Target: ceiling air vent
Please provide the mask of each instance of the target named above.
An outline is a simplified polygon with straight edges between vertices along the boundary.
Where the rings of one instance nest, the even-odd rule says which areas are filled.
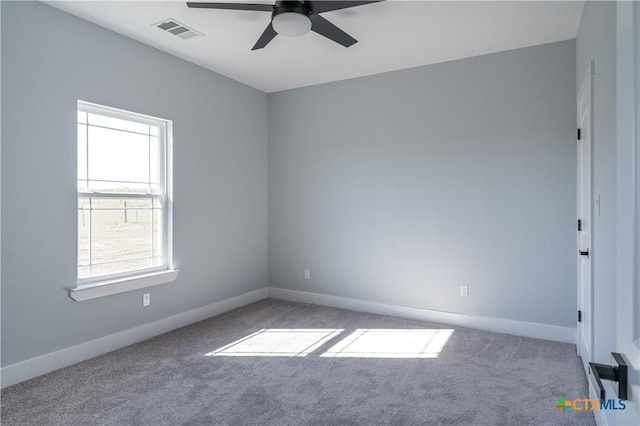
[[[168,19],[152,25],[183,39],[189,39],[204,35],[191,28],[173,19]]]

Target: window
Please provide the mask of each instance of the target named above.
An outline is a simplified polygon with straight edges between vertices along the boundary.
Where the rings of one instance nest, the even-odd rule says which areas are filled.
[[[79,101],[78,106],[77,139],[78,147],[77,156],[78,172],[78,289],[115,282],[122,283],[122,279],[153,274],[171,269],[171,149],[170,140],[171,122],[151,117]],[[133,288],[140,288],[148,285],[139,285]]]

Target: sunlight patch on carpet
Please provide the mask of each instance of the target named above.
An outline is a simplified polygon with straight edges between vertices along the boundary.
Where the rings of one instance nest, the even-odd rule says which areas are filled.
[[[263,329],[259,331],[209,353],[205,356],[269,356],[292,357],[303,357],[308,355],[328,341],[341,333],[344,329]]]
[[[325,352],[320,357],[341,357],[382,358],[437,358],[452,334],[454,330],[450,329],[358,329]]]
[[[453,333],[454,329],[356,329],[319,356],[325,358],[437,358]],[[345,331],[344,329],[263,329],[206,354],[206,356],[259,356],[282,357],[304,357],[312,353]]]

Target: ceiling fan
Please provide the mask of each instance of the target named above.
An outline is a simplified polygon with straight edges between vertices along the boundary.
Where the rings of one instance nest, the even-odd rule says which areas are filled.
[[[288,36],[302,36],[310,30],[315,32],[345,47],[349,47],[358,41],[320,15],[321,13],[353,7],[378,2],[384,0],[358,1],[331,1],[311,0],[307,1],[296,0],[292,1],[276,1],[274,5],[268,4],[233,3],[216,3],[186,2],[189,8],[223,9],[234,10],[263,11],[272,13],[271,21],[251,50],[263,49],[278,34]]]

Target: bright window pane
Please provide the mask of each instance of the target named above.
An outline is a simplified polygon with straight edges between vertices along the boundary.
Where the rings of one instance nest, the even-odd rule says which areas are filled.
[[[87,207],[83,207],[84,202],[79,206],[78,215],[78,266],[83,267],[90,265],[89,246],[90,242],[91,218],[90,210],[88,208],[88,199],[85,199]],[[81,278],[85,278],[88,276],[84,276]],[[88,270],[85,271],[88,275]]]
[[[132,211],[121,209],[119,210],[93,210],[92,215],[91,245],[92,249],[91,260],[93,264],[108,262],[114,259],[131,259],[141,257],[147,257],[151,255],[151,245],[148,237],[151,231],[151,223],[149,211]]]
[[[153,217],[158,215],[159,211],[152,208],[152,199],[103,198],[92,197],[90,245],[92,273],[96,272],[96,265],[104,273],[117,273],[142,267],[158,266],[162,265],[161,249],[157,249],[156,239],[161,241],[162,228],[155,225],[158,220]]]
[[[87,180],[87,125],[78,124],[77,145],[78,165],[77,176],[78,180]]]
[[[127,189],[127,182],[149,182],[149,137],[137,134],[102,128],[89,127],[89,179],[94,180],[113,182],[114,186],[123,191]]]
[[[155,208],[152,212],[153,227],[152,231],[153,235],[152,242],[152,250],[153,256],[160,256],[163,251],[163,235],[161,231],[163,230],[162,209]]]
[[[97,181],[89,181],[89,190],[92,191],[108,193],[109,192],[143,193],[149,193],[149,185],[146,183],[133,183],[129,182],[123,183],[116,183],[108,181],[107,182]],[[162,193],[161,187],[153,193]]]
[[[150,167],[149,180],[150,183],[161,184],[161,161],[159,140],[158,137],[149,137],[149,163]]]

